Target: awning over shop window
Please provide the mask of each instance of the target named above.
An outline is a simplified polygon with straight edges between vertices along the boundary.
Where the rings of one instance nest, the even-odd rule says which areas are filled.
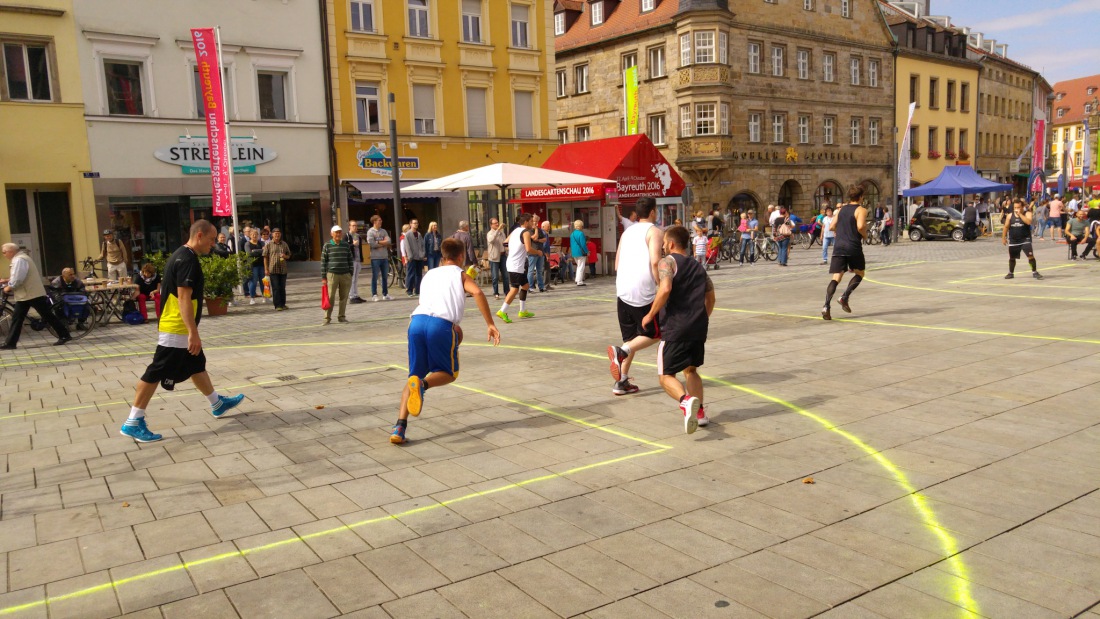
[[[353,186],[361,192],[363,200],[393,199],[393,186],[391,180],[381,180],[379,181],[343,181],[345,183]],[[407,194],[402,193],[402,199],[439,198],[451,197],[457,194],[450,192],[440,192],[436,193],[430,192],[411,192]],[[400,181],[401,189],[423,181],[421,180]]]

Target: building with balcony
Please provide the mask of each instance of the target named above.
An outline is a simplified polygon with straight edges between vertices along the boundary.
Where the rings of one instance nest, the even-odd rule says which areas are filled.
[[[673,163],[694,194],[697,208],[759,209],[771,203],[788,205],[804,217],[826,202],[836,203],[848,185],[862,183],[874,204],[892,193],[894,115],[893,41],[874,0],[755,0],[733,4],[723,0],[559,0],[555,5],[557,128],[560,142],[610,137],[626,133],[623,69],[638,66],[639,126]]]
[[[550,120],[554,115],[551,36],[553,17],[549,0],[328,0],[326,21],[336,173],[341,189],[342,218],[366,221],[376,213],[382,216],[388,229],[394,227],[389,119],[396,118],[399,172],[402,185],[418,182],[497,162],[541,165],[555,146]],[[494,192],[463,194],[402,194],[402,219],[418,218],[424,230],[428,221],[437,221],[445,232],[453,231],[459,220],[469,220],[477,233],[490,216],[509,216]]]
[[[80,72],[72,0],[39,0],[33,4],[0,2],[0,40],[5,62],[0,64],[0,179],[0,240],[14,242],[26,248],[43,275],[59,275],[62,268],[79,266],[78,259],[97,253],[98,239],[91,181],[84,176],[92,171],[84,125]],[[7,260],[0,256],[2,272],[7,274]]]
[[[1090,164],[1088,189],[1100,191],[1100,176],[1097,172],[1097,137],[1100,132],[1096,122],[1100,114],[1100,74],[1059,82],[1053,85],[1053,100],[1051,104],[1051,119],[1052,133],[1050,151],[1054,169],[1053,175],[1049,180],[1054,180],[1060,172],[1066,175],[1066,186],[1073,189],[1082,187],[1083,167],[1087,152]],[[1086,125],[1091,119],[1092,124],[1086,137]]]

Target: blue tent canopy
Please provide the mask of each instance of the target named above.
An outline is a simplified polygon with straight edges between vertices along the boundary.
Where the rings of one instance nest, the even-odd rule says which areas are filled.
[[[958,165],[956,166],[947,166],[937,178],[917,188],[903,190],[902,195],[906,197],[928,196],[961,195],[1011,191],[1014,185],[996,183],[981,177],[970,166]]]

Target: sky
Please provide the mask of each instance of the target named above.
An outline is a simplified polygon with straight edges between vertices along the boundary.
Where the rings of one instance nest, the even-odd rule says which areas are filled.
[[[931,15],[950,15],[954,27],[967,26],[998,42],[1008,44],[1008,57],[1038,71],[1052,84],[1064,80],[1100,74],[1100,0],[930,0]]]

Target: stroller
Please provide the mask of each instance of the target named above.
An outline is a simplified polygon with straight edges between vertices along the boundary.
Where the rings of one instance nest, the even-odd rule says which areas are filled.
[[[563,283],[564,279],[562,275],[561,262],[562,258],[559,253],[554,252],[547,255],[547,261],[549,272],[549,280],[555,280],[559,283]]]
[[[713,235],[709,239],[706,251],[704,263],[704,268],[708,269],[712,266],[716,271],[719,267],[719,260],[722,244],[721,236]]]

